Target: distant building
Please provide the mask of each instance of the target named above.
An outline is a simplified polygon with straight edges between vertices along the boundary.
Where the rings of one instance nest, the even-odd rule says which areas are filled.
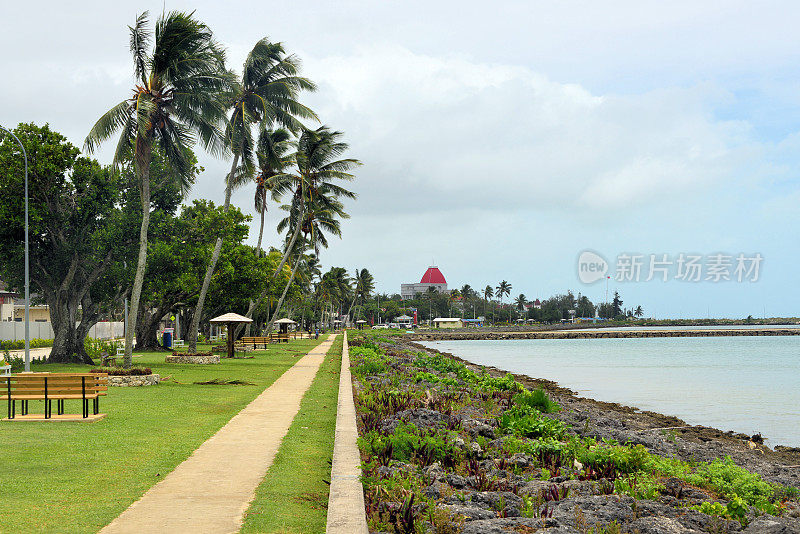
[[[437,318],[433,320],[434,328],[460,328],[463,326],[462,319],[458,318]]]
[[[432,287],[441,294],[447,292],[447,283],[441,271],[435,266],[432,266],[427,269],[419,283],[401,284],[401,298],[404,300],[413,299],[416,295],[424,293]]]
[[[14,321],[14,300],[18,295],[8,290],[7,286],[4,282],[0,281],[0,321]]]

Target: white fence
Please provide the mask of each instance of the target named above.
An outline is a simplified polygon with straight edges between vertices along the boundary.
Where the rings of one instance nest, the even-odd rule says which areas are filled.
[[[88,337],[103,339],[121,338],[124,334],[124,322],[99,322],[90,329]],[[0,322],[0,339],[16,341],[25,339],[25,326],[24,322]],[[44,322],[32,321],[30,324],[30,338],[49,339],[53,339],[54,335],[51,322]]]

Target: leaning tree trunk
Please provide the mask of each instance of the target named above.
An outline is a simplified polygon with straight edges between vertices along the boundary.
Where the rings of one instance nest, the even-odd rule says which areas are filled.
[[[291,251],[292,251],[298,237],[302,228],[304,209],[303,203],[301,200],[301,211],[295,230],[289,243],[287,246],[282,258],[271,278],[275,278],[280,273],[288,258]],[[251,302],[245,315],[246,318],[251,318],[254,311],[263,301],[269,291],[270,287],[268,285],[255,302]]]
[[[290,276],[277,304],[275,310],[266,330],[268,335],[271,331],[273,325],[276,320],[283,302],[288,291],[291,285],[303,254],[298,254],[297,258]]]
[[[197,342],[197,334],[205,300],[216,265],[219,259],[223,242],[222,237],[218,237],[215,243],[210,262],[205,275],[193,316],[192,321],[187,337],[189,347],[188,352],[193,353],[197,352],[196,348]],[[239,155],[235,153],[230,173],[227,180],[223,213],[227,213],[229,208],[232,191],[233,177],[239,161]]]
[[[262,254],[262,242],[265,218],[266,204],[266,188],[262,192],[262,201],[260,213],[260,223],[259,232],[256,250],[256,254],[260,257]],[[245,329],[245,336],[251,336],[251,331],[252,323],[247,323]],[[250,298],[249,302],[248,311],[254,305],[254,301]]]
[[[260,222],[259,235],[257,245],[257,253],[260,257],[262,250],[262,241],[263,233],[265,218],[266,205],[265,204],[266,200],[266,196],[264,193],[262,201],[262,207],[260,211]]]
[[[140,186],[142,214],[142,221],[140,231],[140,243],[136,271],[131,296],[130,310],[138,310],[140,301],[146,265],[149,222],[150,222],[150,166],[152,146],[152,139],[137,136],[137,141],[135,163],[138,181]],[[129,318],[129,322],[125,337],[124,368],[130,368],[132,364],[133,339],[136,328],[137,314],[132,312]]]

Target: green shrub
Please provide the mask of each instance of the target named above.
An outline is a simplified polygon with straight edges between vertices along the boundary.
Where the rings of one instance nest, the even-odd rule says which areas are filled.
[[[704,502],[700,505],[692,508],[708,515],[716,516],[739,521],[743,526],[746,525],[748,508],[743,499],[735,495],[725,506],[718,502]]]
[[[762,479],[758,474],[750,472],[734,463],[731,457],[727,456],[723,459],[716,459],[709,464],[702,464],[692,473],[686,476],[686,480],[692,484],[710,489],[732,501],[737,497],[741,498],[746,504],[753,506],[766,513],[775,514],[779,512],[779,506],[775,505],[776,495],[776,487]]]
[[[362,345],[353,348],[350,352],[357,364],[353,368],[353,373],[361,377],[377,375],[385,373],[388,369],[386,363],[387,359],[376,346],[375,348],[368,346]]]
[[[498,419],[499,426],[506,433],[524,437],[533,438],[539,437],[560,439],[566,433],[566,426],[560,421],[541,416],[538,410],[525,406],[515,406],[510,409],[503,412]]]
[[[116,355],[117,348],[122,347],[123,343],[119,341],[98,339],[86,337],[84,341],[84,347],[88,356],[93,359],[99,359],[104,354],[112,356]]]
[[[0,350],[21,350],[25,348],[25,341],[24,340],[4,340],[0,341]],[[48,339],[34,338],[30,340],[30,348],[38,348],[51,347],[53,344],[53,339]]]
[[[617,493],[628,495],[635,499],[642,499],[657,500],[660,494],[659,490],[663,488],[663,485],[656,481],[652,475],[637,473],[618,478],[614,482],[614,488]]]
[[[429,465],[435,461],[439,461],[447,465],[454,465],[460,458],[463,453],[453,444],[452,433],[445,431],[421,431],[413,424],[408,423],[399,425],[392,434],[382,435],[376,431],[369,432],[357,440],[361,449],[368,457],[374,457],[379,463],[386,465],[391,460]]]
[[[428,372],[422,371],[418,371],[414,376],[414,381],[417,383],[424,381],[435,384],[440,383],[450,386],[458,386],[459,384],[458,380],[448,377],[440,377],[437,375]]]
[[[549,397],[540,387],[532,391],[526,390],[513,396],[513,401],[515,405],[528,407],[537,409],[544,413],[551,413],[559,411],[561,409],[560,405],[551,399]]]
[[[495,390],[502,391],[524,391],[525,389],[523,385],[516,381],[513,374],[508,373],[502,377],[494,377],[486,373],[485,373],[477,377],[476,385],[480,388],[491,391]]]
[[[577,451],[576,458],[585,466],[590,466],[599,471],[607,470],[612,467],[618,474],[630,474],[644,469],[649,463],[651,455],[643,445],[627,446],[603,444]]]

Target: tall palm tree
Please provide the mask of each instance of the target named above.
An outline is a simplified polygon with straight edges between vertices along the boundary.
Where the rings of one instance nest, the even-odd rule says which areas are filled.
[[[297,101],[298,94],[304,90],[314,91],[316,87],[311,81],[298,75],[301,61],[295,56],[286,54],[281,43],[273,43],[263,37],[251,50],[244,63],[241,80],[235,80],[231,75],[232,87],[227,107],[232,111],[225,130],[225,140],[233,154],[231,169],[226,178],[224,212],[228,211],[233,188],[250,181],[254,172],[252,126],[260,122],[265,128],[279,123],[295,132],[303,127],[297,118],[316,118],[315,114]],[[205,275],[193,316],[188,338],[190,351],[195,351],[197,333],[208,288],[221,252],[222,242],[221,236],[216,242]]]
[[[211,153],[218,154],[225,149],[218,127],[225,114],[224,96],[231,82],[224,67],[224,53],[207,26],[193,18],[193,14],[174,12],[164,14],[156,21],[153,47],[153,33],[149,28],[148,13],[144,12],[130,29],[130,50],[133,56],[136,84],[131,97],[119,103],[103,115],[91,129],[85,140],[85,149],[91,153],[103,142],[121,130],[114,157],[114,164],[118,167],[132,158],[141,198],[142,212],[137,266],[131,293],[131,315],[126,333],[124,365],[130,368],[133,336],[135,331],[147,256],[147,236],[150,219],[150,165],[154,146],[161,151],[183,186],[188,184],[192,166],[188,157],[189,147],[197,137]]]
[[[464,284],[460,290],[462,297],[462,319],[464,316],[464,312],[469,300],[471,300],[474,294],[474,291],[469,284]]]
[[[257,251],[261,254],[265,214],[267,210],[267,197],[272,196],[268,181],[273,177],[282,173],[290,164],[290,158],[285,154],[289,149],[290,134],[286,129],[280,128],[275,130],[263,129],[259,135],[257,146],[258,172],[255,177],[256,187],[254,199],[254,208],[260,215],[260,221],[257,247]]]
[[[356,269],[354,280],[355,284],[353,298],[346,314],[349,316],[352,309],[357,300],[362,302],[368,299],[370,294],[374,289],[374,278],[365,267],[360,270]]]
[[[501,309],[503,305],[503,297],[509,295],[512,288],[511,284],[504,280],[502,280],[500,284],[496,288],[496,292],[495,294],[500,300]]]
[[[484,322],[487,317],[487,308],[488,300],[494,296],[494,291],[492,286],[488,285],[483,289],[484,305]]]
[[[300,212],[297,205],[285,205],[281,207],[290,213],[278,223],[278,231],[283,232],[288,228],[295,225],[297,217],[302,217],[301,231],[303,240],[288,240],[286,246],[295,248],[296,259],[289,279],[279,300],[272,317],[267,327],[267,332],[271,331],[272,326],[277,319],[278,313],[289,288],[293,281],[298,264],[306,248],[312,248],[318,257],[320,247],[327,248],[328,244],[325,232],[340,237],[341,231],[339,219],[349,218],[342,203],[332,196],[326,183],[317,189],[318,194],[313,200],[305,204],[305,212]]]
[[[360,164],[359,160],[348,158],[338,159],[348,148],[348,144],[340,141],[341,133],[323,126],[315,130],[304,130],[297,142],[297,149],[293,156],[297,172],[275,175],[269,181],[274,198],[281,198],[285,195],[291,195],[290,203],[292,214],[289,220],[294,224],[279,226],[279,232],[285,230],[291,232],[287,238],[288,242],[283,257],[276,270],[275,276],[283,267],[287,258],[303,228],[306,219],[303,215],[310,204],[321,199],[316,209],[328,208],[335,215],[337,206],[330,203],[341,197],[355,199],[356,194],[335,183],[336,180],[352,181],[355,177],[349,171]],[[251,317],[253,312],[266,297],[266,289],[249,308],[246,316]]]
[[[524,294],[520,293],[515,301],[515,303],[517,310],[521,312],[524,311],[525,307],[528,303],[526,298]]]

